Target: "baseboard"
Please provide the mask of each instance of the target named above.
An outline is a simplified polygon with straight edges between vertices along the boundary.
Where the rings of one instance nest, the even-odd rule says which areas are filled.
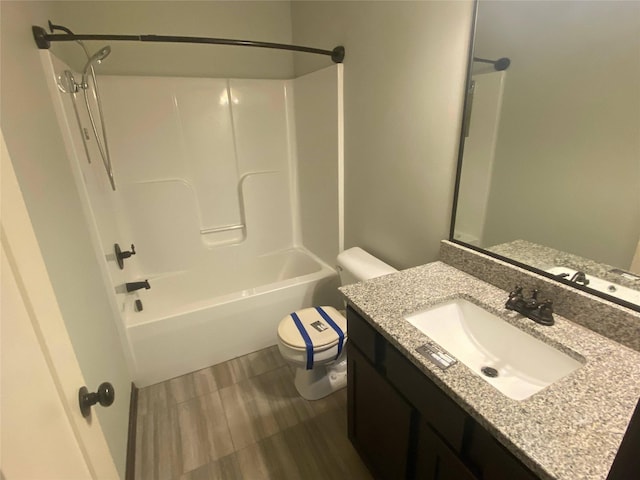
[[[126,463],[125,480],[134,480],[135,475],[136,449],[137,420],[138,404],[138,389],[132,381],[131,386],[130,405],[129,416],[128,435],[127,450]]]

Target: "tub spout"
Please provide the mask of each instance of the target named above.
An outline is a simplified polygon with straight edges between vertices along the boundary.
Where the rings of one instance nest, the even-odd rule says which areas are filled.
[[[145,289],[149,289],[151,288],[149,283],[147,279],[145,281],[126,283],[125,285],[127,293],[128,292],[132,292],[143,288]]]

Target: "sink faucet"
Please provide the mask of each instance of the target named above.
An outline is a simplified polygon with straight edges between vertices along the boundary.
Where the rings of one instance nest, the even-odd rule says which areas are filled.
[[[586,286],[591,282],[586,278],[586,274],[585,273],[581,271],[577,271],[571,278],[569,281],[572,282]]]
[[[534,289],[529,300],[522,295],[523,288],[517,285],[512,292],[510,292],[509,297],[505,305],[506,309],[515,311],[540,324],[549,326],[554,324],[553,311],[553,304],[551,300],[541,301],[538,300],[538,290]]]

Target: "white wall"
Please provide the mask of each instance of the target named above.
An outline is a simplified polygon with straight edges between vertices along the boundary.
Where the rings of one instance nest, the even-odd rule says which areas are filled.
[[[339,119],[342,115],[339,103],[341,99],[341,66],[335,65],[313,73],[307,74],[292,81],[294,94],[297,155],[297,176],[299,191],[301,233],[303,245],[330,265],[335,265],[336,258],[341,249],[340,240],[342,208],[340,185],[343,173],[341,132]]]
[[[52,23],[66,26],[76,33],[181,35],[252,40],[289,44],[291,40],[290,1],[179,1],[53,1]],[[291,78],[293,73],[292,53],[286,51],[230,46],[129,42],[111,42],[112,54],[100,68],[100,73],[119,75],[163,75],[238,78]],[[80,69],[87,59],[79,46],[60,42],[52,48],[64,60],[76,69]],[[92,53],[108,42],[86,42]],[[41,26],[46,27],[46,21]]]
[[[485,58],[509,57],[512,62],[507,74],[486,229],[487,246],[520,238],[628,269],[640,235],[640,88],[640,2],[529,2],[484,2],[480,4],[476,55]]]
[[[342,43],[346,48],[344,67],[345,129],[345,247],[358,245],[398,268],[402,268],[437,260],[440,239],[448,238],[469,37],[471,28],[472,1],[395,2],[391,1],[342,2],[306,1],[292,4],[293,40],[298,44],[321,45],[326,49]],[[295,55],[296,76],[327,66],[327,59],[306,55]]]
[[[136,243],[137,255],[126,263],[137,263],[144,278],[161,274],[200,267],[210,259],[241,253],[249,257],[289,248],[294,244],[290,182],[290,138],[287,99],[291,101],[288,82],[280,80],[238,80],[168,77],[99,76],[117,190],[113,194],[119,206],[118,217],[124,219],[121,234]],[[230,226],[243,228],[217,232],[211,230]]]
[[[125,245],[135,240],[138,254],[127,261],[127,274],[136,263],[142,276],[146,276],[198,267],[210,257],[229,254],[233,244],[248,257],[292,247],[297,243],[293,213],[297,209],[296,198],[302,202],[302,244],[329,263],[333,263],[338,252],[338,66],[293,81],[205,79],[172,77],[99,76],[117,191],[107,193],[116,199],[119,218],[124,219],[119,237],[103,243],[109,247],[116,240]],[[243,226],[230,231],[204,233],[208,230],[228,226]],[[73,114],[69,111],[72,135],[79,137]],[[105,171],[95,158],[102,183],[107,185]],[[294,160],[297,135],[298,179]],[[96,224],[102,228],[106,216],[100,214]],[[88,195],[93,199],[96,188],[92,185]],[[300,195],[296,194],[296,183],[300,183]],[[225,250],[216,255],[214,246]],[[89,168],[83,159],[80,168]]]
[[[31,24],[45,24],[51,13],[51,3],[2,1],[0,5],[1,19],[0,35],[2,48],[1,67],[0,113],[3,133],[39,243],[71,340],[88,387],[93,391],[102,381],[110,381],[116,389],[116,402],[109,408],[97,408],[96,412],[120,475],[124,479],[129,406],[130,376],[102,280],[100,271],[75,186],[47,87],[38,50],[31,34]]]

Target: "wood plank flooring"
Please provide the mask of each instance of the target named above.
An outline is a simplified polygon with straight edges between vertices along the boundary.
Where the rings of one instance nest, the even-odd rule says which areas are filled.
[[[373,479],[347,438],[346,403],[346,388],[320,400],[311,402],[299,397],[293,383],[294,371],[280,356],[276,345],[263,350],[145,388],[139,391],[135,480],[210,480],[315,479],[320,480],[339,479],[368,480]]]

